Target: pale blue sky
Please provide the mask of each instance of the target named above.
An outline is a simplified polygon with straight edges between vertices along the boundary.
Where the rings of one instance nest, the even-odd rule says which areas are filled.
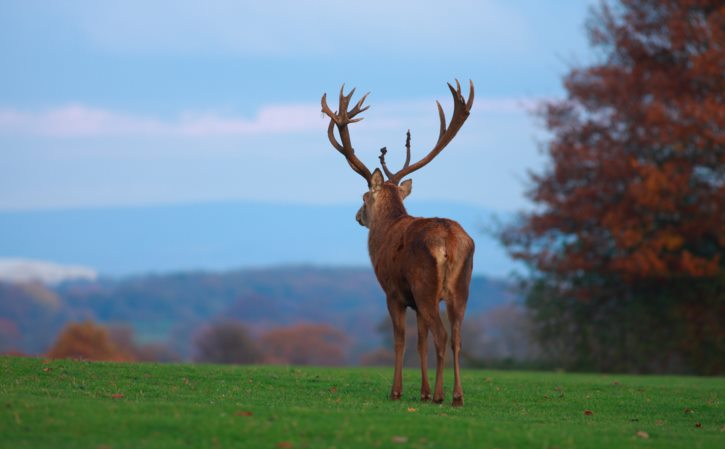
[[[584,29],[588,0],[537,1],[533,0],[309,2],[289,1],[244,2],[240,1],[69,1],[1,0],[0,23],[0,210],[136,205],[227,200],[247,200],[307,204],[357,203],[366,185],[328,144],[318,101],[324,91],[334,95],[342,82],[371,93],[365,121],[353,127],[353,142],[362,160],[375,167],[380,146],[388,146],[392,166],[399,162],[406,128],[412,128],[414,158],[420,158],[433,145],[437,131],[436,98],[450,114],[450,98],[445,82],[473,78],[477,91],[473,113],[456,140],[432,163],[413,176],[415,200],[445,200],[509,212],[527,206],[522,194],[526,170],[540,168],[543,162],[536,145],[544,133],[527,111],[538,100],[562,96],[561,77],[571,65],[590,59]]]

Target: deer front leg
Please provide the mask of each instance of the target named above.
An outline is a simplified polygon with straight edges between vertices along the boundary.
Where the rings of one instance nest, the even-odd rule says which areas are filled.
[[[402,395],[402,373],[405,344],[405,306],[388,297],[388,308],[393,326],[395,358],[394,378],[390,396],[392,400],[399,400]]]
[[[428,327],[423,318],[419,313],[417,318],[418,334],[418,349],[421,366],[421,374],[422,378],[421,383],[421,401],[431,401],[431,390],[427,373],[428,361],[427,356],[428,354],[427,349]]]

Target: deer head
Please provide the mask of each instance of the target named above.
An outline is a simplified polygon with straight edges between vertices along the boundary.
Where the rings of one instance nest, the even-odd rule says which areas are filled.
[[[447,83],[453,97],[454,107],[453,115],[449,123],[446,123],[445,113],[440,103],[436,101],[440,122],[439,136],[437,142],[424,158],[411,165],[410,131],[407,132],[406,145],[406,157],[403,167],[394,173],[389,170],[385,161],[386,147],[381,148],[379,158],[382,170],[376,168],[373,173],[356,157],[351,141],[348,125],[364,119],[356,116],[370,107],[362,105],[369,93],[365,94],[352,109],[348,110],[349,104],[355,91],[353,88],[348,95],[344,95],[344,84],[340,90],[338,111],[333,112],[327,103],[326,94],[323,94],[321,101],[322,110],[330,119],[328,130],[328,137],[332,146],[344,156],[351,168],[366,180],[369,190],[363,197],[363,204],[356,216],[357,221],[363,226],[369,227],[382,208],[402,206],[403,199],[409,195],[412,189],[412,180],[400,181],[406,176],[428,164],[451,142],[468,117],[474,100],[474,87],[471,80],[468,100],[463,97],[460,84],[456,79],[456,88]],[[340,141],[335,137],[334,130],[337,126]],[[383,179],[383,171],[387,177],[387,181]]]

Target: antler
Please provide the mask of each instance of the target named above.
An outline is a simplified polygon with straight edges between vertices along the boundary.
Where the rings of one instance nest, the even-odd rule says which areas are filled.
[[[468,117],[474,100],[474,86],[471,80],[468,101],[462,95],[460,83],[456,79],[456,89],[448,82],[448,86],[452,94],[454,103],[454,111],[450,123],[446,124],[445,114],[440,103],[436,101],[438,109],[440,121],[440,130],[437,142],[433,149],[422,159],[410,166],[410,130],[407,134],[406,145],[406,160],[403,168],[394,174],[389,171],[386,165],[384,158],[387,152],[387,148],[382,148],[379,158],[384,171],[387,176],[389,181],[397,185],[399,184],[403,177],[421,168],[426,165],[440,153],[455,136],[462,126]]]
[[[333,147],[343,155],[352,169],[366,179],[368,185],[370,185],[372,176],[370,170],[356,157],[351,143],[350,134],[346,125],[360,121],[364,118],[353,118],[360,113],[368,109],[369,106],[362,107],[364,101],[369,94],[369,92],[364,95],[351,110],[348,111],[348,105],[355,91],[354,87],[348,95],[344,95],[344,83],[340,90],[338,111],[333,112],[327,104],[326,97],[326,92],[321,99],[322,112],[329,116],[331,120],[328,129],[328,137]],[[336,124],[342,143],[338,142],[334,134],[334,128]]]

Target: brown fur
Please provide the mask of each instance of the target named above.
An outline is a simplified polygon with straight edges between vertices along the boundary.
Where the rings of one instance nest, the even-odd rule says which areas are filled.
[[[345,96],[344,87],[340,90],[338,110],[334,111],[328,106],[325,93],[321,100],[322,112],[329,117],[328,138],[333,147],[344,156],[351,168],[366,180],[371,190],[364,195],[364,204],[358,212],[357,220],[369,229],[369,252],[376,275],[387,297],[388,309],[393,323],[395,342],[395,371],[391,397],[398,400],[402,393],[402,370],[405,328],[405,309],[411,306],[417,313],[418,339],[422,376],[421,399],[431,400],[427,371],[427,334],[432,331],[436,348],[436,378],[433,402],[443,402],[442,377],[447,336],[439,312],[439,301],[445,301],[451,327],[455,377],[453,393],[453,406],[463,405],[463,394],[460,382],[459,356],[461,347],[461,325],[464,317],[472,269],[474,243],[457,222],[439,218],[415,218],[408,215],[402,201],[411,191],[412,183],[410,179],[399,183],[405,177],[429,163],[450,143],[468,117],[474,100],[474,86],[471,80],[468,100],[463,97],[460,84],[456,79],[456,87],[448,83],[454,104],[453,116],[447,125],[442,107],[438,102],[440,125],[439,137],[433,148],[420,160],[410,165],[410,131],[406,139],[406,158],[402,169],[392,174],[385,161],[386,148],[381,148],[380,163],[390,181],[384,182],[382,172],[377,168],[373,173],[356,157],[351,141],[348,125],[363,119],[357,116],[369,107],[363,105],[367,93],[350,110],[349,105],[355,89]],[[334,136],[335,127],[341,140]]]
[[[393,323],[395,346],[395,367],[391,398],[398,399],[402,396],[402,370],[405,334],[405,311],[408,306],[416,310],[418,327],[418,349],[420,354],[422,378],[421,400],[431,400],[431,392],[427,374],[427,334],[432,331],[436,352],[436,377],[433,401],[440,404],[444,399],[442,386],[445,349],[447,335],[439,313],[439,301],[445,302],[451,327],[454,370],[453,406],[463,405],[463,395],[460,379],[459,355],[461,348],[461,326],[466,306],[472,269],[474,242],[457,222],[442,218],[420,218],[409,216],[402,202],[410,191],[410,182],[399,187],[391,182],[384,182],[380,170],[373,172],[370,191],[364,195],[364,203],[357,216],[359,222],[369,228],[368,246],[371,259],[378,281],[386,294],[388,309]]]

